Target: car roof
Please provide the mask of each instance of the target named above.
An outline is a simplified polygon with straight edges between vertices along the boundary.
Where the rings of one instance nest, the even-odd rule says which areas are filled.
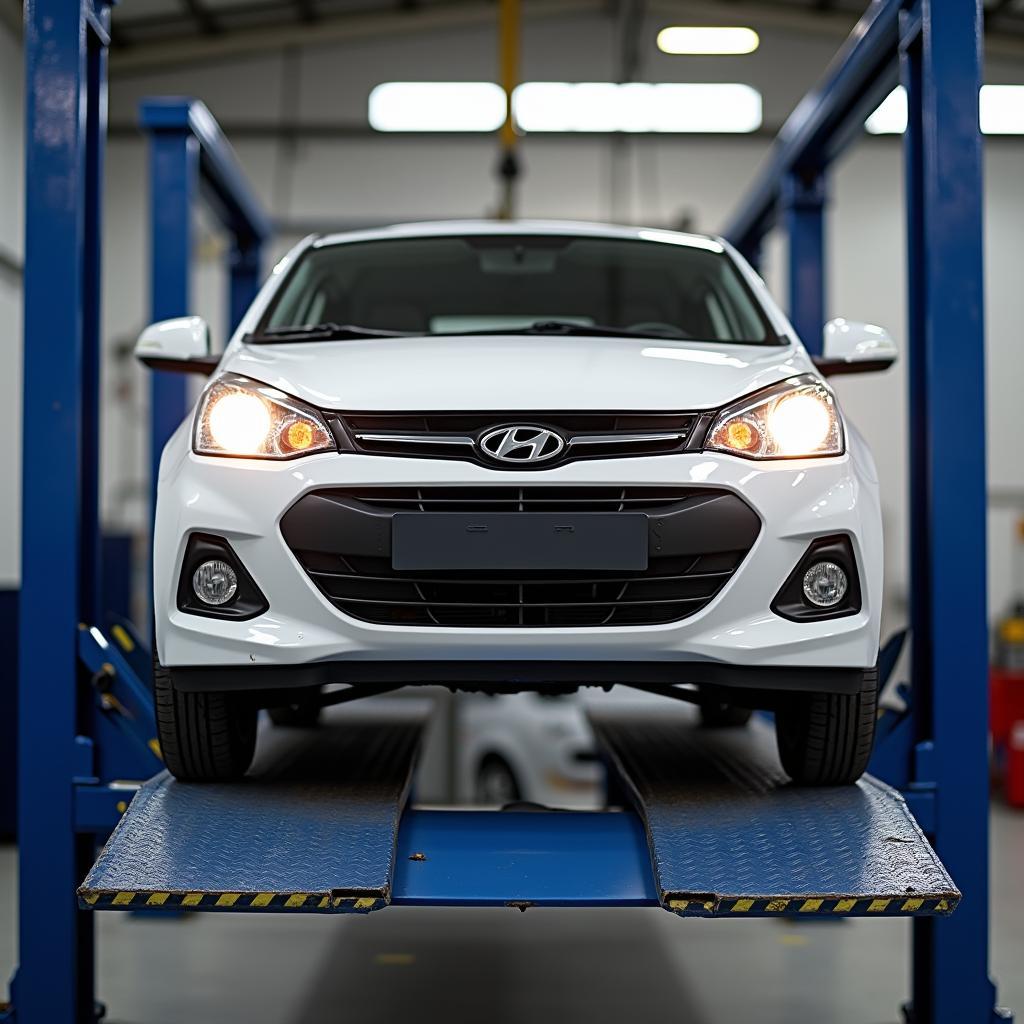
[[[567,220],[524,220],[502,221],[483,219],[402,223],[378,228],[325,235],[315,239],[312,244],[317,247],[361,241],[409,238],[479,235],[551,235],[614,238],[666,242],[714,251],[723,251],[722,240],[714,236],[659,229]]]

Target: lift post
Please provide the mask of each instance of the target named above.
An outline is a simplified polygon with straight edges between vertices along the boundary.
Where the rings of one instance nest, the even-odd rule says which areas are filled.
[[[995,991],[988,975],[988,842],[986,530],[981,141],[978,108],[983,40],[981,4],[952,0],[875,0],[825,75],[785,124],[766,167],[726,233],[742,250],[757,253],[761,240],[786,208],[790,245],[790,316],[812,352],[820,344],[825,281],[808,267],[821,264],[822,222],[817,200],[801,211],[794,176],[823,178],[831,162],[861,133],[864,120],[896,83],[898,70],[908,94],[909,123],[905,143],[909,300],[909,394],[912,645],[912,729],[897,729],[892,736],[905,742],[904,750],[884,752],[886,763],[902,762],[900,780],[928,825],[935,848],[969,898],[951,920],[914,922],[913,1001],[906,1013],[915,1024],[985,1024],[1005,1017],[995,1006]]]
[[[92,773],[90,750],[78,741],[89,706],[78,658],[78,623],[98,620],[98,428],[100,329],[99,288],[103,151],[106,132],[106,55],[109,42],[109,7],[101,0],[31,0],[26,6],[25,57],[26,81],[26,190],[25,211],[22,571],[19,658],[19,970],[12,984],[20,1024],[53,1024],[93,1019],[93,927],[65,891],[91,861],[92,843],[75,833],[75,778]]]
[[[903,79],[908,95],[908,125],[905,141],[909,303],[909,433],[911,439],[911,630],[917,781],[933,783],[936,803],[935,848],[974,897],[957,918],[941,926],[915,924],[913,1019],[945,1024],[986,1021],[993,1012],[996,991],[988,976],[988,800],[988,641],[987,599],[983,225],[983,175],[979,113],[983,29],[981,5],[927,0],[901,13],[900,46]]]
[[[98,507],[99,464],[101,203],[106,122],[106,56],[109,43],[109,7],[105,0],[31,0],[26,6],[26,232],[24,331],[22,576],[19,645],[19,967],[11,983],[11,1004],[0,1004],[0,1019],[26,1024],[74,1024],[100,1017],[94,997],[94,936],[91,916],[78,912],[72,893],[94,859],[96,844],[107,836],[131,800],[136,788],[111,779],[145,779],[159,769],[149,691],[121,649],[90,625],[101,621]],[[232,310],[243,309],[258,288],[260,247],[271,231],[218,127],[202,104],[173,100],[146,108],[154,138],[154,308],[158,317],[188,313],[189,221],[197,187],[201,184],[232,238]],[[177,425],[186,409],[155,394],[156,434]]]
[[[826,315],[826,264],[824,218],[826,199],[826,175],[820,171],[807,176],[797,171],[785,175],[781,194],[781,203],[785,212],[785,228],[789,243],[789,257],[788,306],[795,330],[812,355],[821,355],[823,340],[822,330]]]

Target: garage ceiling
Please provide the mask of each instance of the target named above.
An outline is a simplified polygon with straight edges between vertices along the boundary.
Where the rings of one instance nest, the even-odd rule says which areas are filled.
[[[406,28],[473,24],[496,18],[496,0],[127,0],[114,8],[113,21],[117,50],[152,48],[161,64],[175,47],[163,54],[165,45],[203,38],[205,44],[216,38],[227,44],[226,50],[275,48],[315,41],[316,34],[328,28],[330,37],[363,36]],[[526,17],[577,12],[614,14],[631,3],[679,23],[744,23],[745,18],[766,26],[774,23],[791,29],[848,31],[852,21],[865,10],[865,0],[742,0],[725,6],[707,1],[692,4],[660,0],[523,0]],[[1024,0],[985,0],[988,35],[1024,43]],[[256,45],[261,35],[267,37],[267,47]]]

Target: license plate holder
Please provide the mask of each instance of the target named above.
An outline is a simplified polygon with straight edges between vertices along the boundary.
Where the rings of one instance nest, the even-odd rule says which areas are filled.
[[[572,571],[645,571],[648,565],[649,524],[647,514],[631,512],[527,513],[506,512],[460,513],[432,512],[412,513],[399,512],[392,518],[392,566],[395,570],[416,571],[444,570],[459,571],[534,571],[545,570]]]

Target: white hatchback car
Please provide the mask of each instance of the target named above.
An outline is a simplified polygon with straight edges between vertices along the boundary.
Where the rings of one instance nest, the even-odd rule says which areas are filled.
[[[252,760],[258,708],[314,706],[326,684],[348,684],[368,694],[403,685],[434,683],[487,692],[569,692],[582,685],[631,684],[659,691],[686,686],[710,723],[742,722],[752,707],[774,710],[782,764],[802,784],[846,784],[863,773],[873,740],[882,573],[882,536],[876,471],[868,448],[840,411],[824,375],[888,366],[896,352],[882,329],[838,320],[827,325],[824,358],[813,361],[751,267],[722,239],[663,231],[548,222],[448,222],[306,239],[277,266],[220,358],[210,356],[207,325],[196,317],[154,325],[142,335],[136,352],[147,365],[215,374],[195,409],[168,442],[160,466],[154,549],[155,687],[162,750],[169,770],[184,780],[238,777]]]

